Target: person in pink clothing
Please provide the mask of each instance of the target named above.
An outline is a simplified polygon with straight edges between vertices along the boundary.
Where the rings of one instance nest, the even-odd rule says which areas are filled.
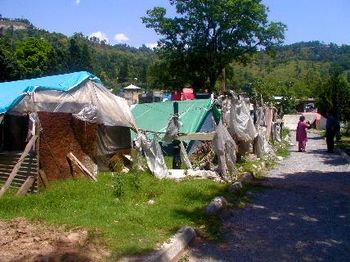
[[[302,116],[300,116],[296,132],[296,141],[298,141],[298,151],[301,152],[305,152],[305,150],[307,139],[307,134],[306,129],[310,127],[309,121],[305,123],[305,118],[302,114]]]

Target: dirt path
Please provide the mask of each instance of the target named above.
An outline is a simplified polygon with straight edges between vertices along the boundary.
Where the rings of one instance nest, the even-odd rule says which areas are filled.
[[[0,262],[40,262],[48,261],[53,262],[60,261],[64,262],[73,261],[82,261],[86,262],[93,261],[102,261],[109,255],[108,251],[89,243],[88,235],[88,231],[78,228],[73,230],[67,231],[63,227],[59,228],[55,228],[38,222],[29,222],[21,218],[10,220],[0,220]]]
[[[224,225],[223,235],[224,241],[218,244],[197,239],[187,256],[187,261],[349,261],[350,255],[350,165],[338,154],[327,154],[325,142],[316,134],[310,134],[306,153],[296,152],[296,147],[292,148],[291,156],[283,161],[280,166],[269,173],[269,178],[264,183],[269,188],[253,195],[251,204],[246,208],[239,210],[227,210],[221,216]]]

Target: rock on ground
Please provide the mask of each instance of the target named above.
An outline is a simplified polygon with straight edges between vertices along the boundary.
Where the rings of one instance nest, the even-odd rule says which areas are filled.
[[[223,209],[227,206],[227,201],[224,197],[220,196],[215,198],[210,202],[206,208],[206,214],[215,214],[217,213]]]

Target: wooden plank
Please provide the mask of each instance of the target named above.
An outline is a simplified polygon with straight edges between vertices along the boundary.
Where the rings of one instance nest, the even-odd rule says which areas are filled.
[[[67,158],[71,160],[72,162],[76,164],[83,173],[84,174],[91,178],[92,180],[97,181],[96,177],[77,159],[72,152],[71,152],[67,154]]]
[[[38,137],[36,143],[36,150],[35,154],[37,163],[36,168],[36,177],[38,178],[39,176],[46,189],[48,186],[48,182],[47,177],[44,171],[42,169],[42,174],[40,174],[40,167],[39,169],[40,161],[40,140],[41,136],[40,127],[40,122],[35,121],[35,127],[36,135],[38,135]],[[37,178],[36,188],[39,188],[39,182]],[[37,112],[36,115],[38,118]]]
[[[21,196],[25,195],[32,186],[35,181],[35,180],[34,176],[29,176],[19,189],[16,194],[17,196]]]
[[[21,166],[21,165],[23,161],[30,151],[35,142],[38,137],[37,135],[36,135],[32,137],[26,146],[17,163],[11,172],[9,177],[6,182],[3,186],[0,191],[0,196],[1,198],[10,186],[13,180],[17,174],[17,172]]]
[[[41,180],[46,188],[47,188],[49,183],[48,182],[47,176],[46,175],[44,171],[43,170],[39,170],[39,175],[41,179]]]

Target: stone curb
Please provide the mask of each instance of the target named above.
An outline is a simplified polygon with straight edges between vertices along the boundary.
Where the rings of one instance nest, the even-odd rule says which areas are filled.
[[[158,261],[163,262],[168,262],[173,261],[181,255],[187,247],[188,245],[196,236],[195,230],[191,227],[187,226],[185,226],[180,229],[177,232],[169,241],[164,244],[163,245],[160,250],[156,251],[156,253],[147,258],[141,261],[154,262]]]

